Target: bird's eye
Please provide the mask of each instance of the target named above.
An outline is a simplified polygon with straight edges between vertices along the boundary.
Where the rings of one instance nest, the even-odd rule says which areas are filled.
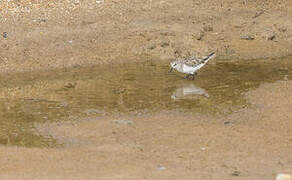
[[[176,64],[172,65],[174,66],[178,65]]]

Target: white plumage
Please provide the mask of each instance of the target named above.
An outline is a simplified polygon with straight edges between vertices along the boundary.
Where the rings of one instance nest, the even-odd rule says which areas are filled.
[[[209,55],[202,58],[201,59],[194,56],[192,56],[188,58],[181,60],[176,60],[170,63],[171,67],[170,72],[174,69],[175,69],[180,72],[185,73],[187,74],[186,78],[187,78],[191,75],[193,78],[194,80],[194,76],[198,70],[204,66],[209,60],[215,56],[215,52],[213,52],[209,54]]]

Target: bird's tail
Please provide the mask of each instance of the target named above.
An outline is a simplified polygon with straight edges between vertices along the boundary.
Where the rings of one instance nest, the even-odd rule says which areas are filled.
[[[207,61],[214,57],[215,57],[215,52],[210,53],[207,57],[206,55],[203,59],[203,61]]]

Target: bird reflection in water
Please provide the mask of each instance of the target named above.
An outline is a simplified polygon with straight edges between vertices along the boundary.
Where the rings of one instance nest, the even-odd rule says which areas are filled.
[[[205,89],[199,87],[193,84],[183,84],[182,87],[177,88],[173,93],[171,96],[171,99],[175,100],[184,99],[192,99],[201,97],[205,97],[208,98],[209,96]]]

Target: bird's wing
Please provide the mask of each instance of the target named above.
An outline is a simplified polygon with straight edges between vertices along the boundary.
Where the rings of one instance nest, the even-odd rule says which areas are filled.
[[[201,68],[213,57],[214,57],[215,53],[216,52],[213,52],[209,54],[209,55],[202,58],[199,58],[195,56],[192,56],[184,60],[184,64],[188,66],[190,66],[196,69],[195,70],[195,71]]]
[[[187,59],[185,62],[186,65],[194,67],[198,66],[202,64],[204,64],[205,61],[200,59],[195,58],[193,59]]]

